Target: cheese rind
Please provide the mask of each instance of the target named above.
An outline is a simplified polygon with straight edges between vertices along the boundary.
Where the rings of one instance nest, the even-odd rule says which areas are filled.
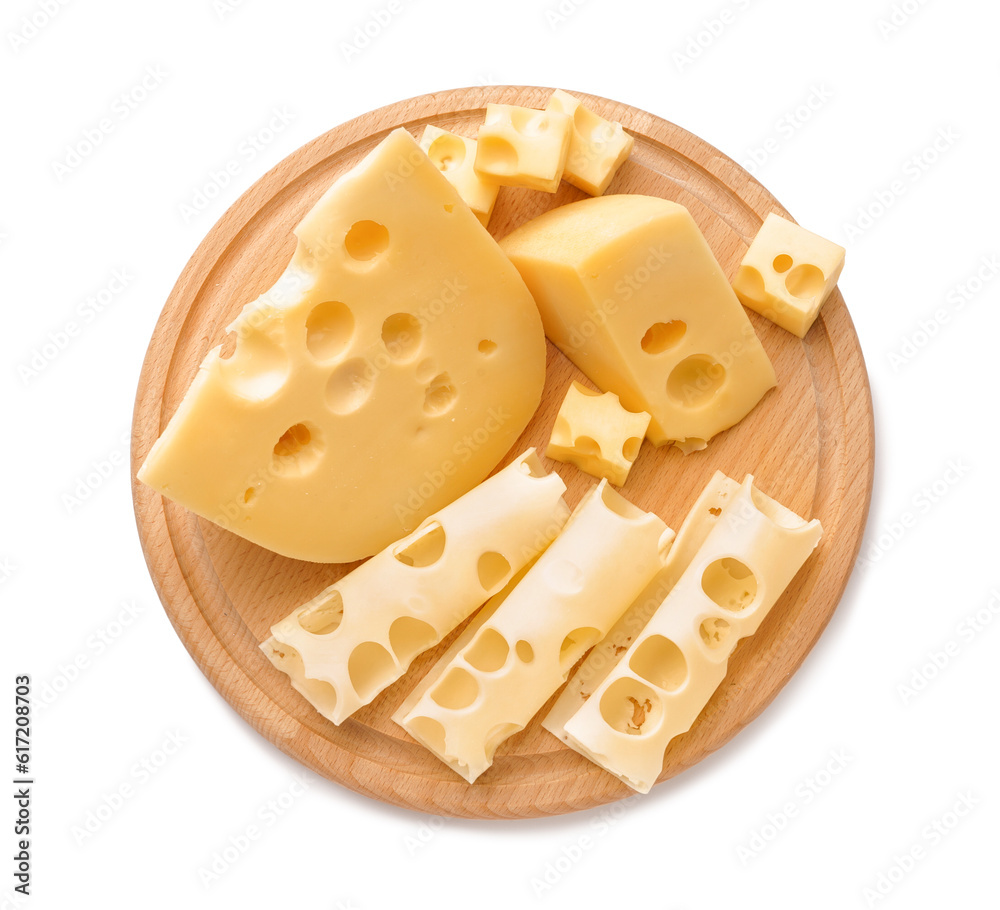
[[[743,259],[732,286],[742,303],[798,337],[803,338],[816,319],[822,306],[834,289],[843,267],[846,253],[844,248],[773,213],[769,213]]]
[[[138,472],[139,479],[188,509],[282,555],[319,562],[346,562],[368,556],[417,527],[422,520],[484,479],[514,443],[538,406],[544,381],[545,342],[537,310],[521,278],[454,189],[405,130],[396,130],[321,197],[296,228],[298,245],[292,261],[272,289],[247,306],[228,329],[236,335],[235,351],[226,359],[218,347],[208,353],[189,390]]]
[[[289,675],[293,685],[324,716],[338,725],[406,672],[414,656],[433,646],[499,590],[558,534],[570,515],[562,496],[565,486],[556,473],[546,474],[532,449],[517,460],[427,520],[415,532],[368,560],[272,627],[271,636],[259,646],[276,667]]]
[[[500,244],[524,278],[539,307],[547,336],[602,390],[616,392],[625,408],[651,414],[647,437],[657,445],[673,442],[686,451],[705,447],[708,439],[742,419],[777,381],[772,366],[745,313],[690,213],[681,205],[659,198],[637,195],[609,195],[572,203],[538,216],[506,237]]]
[[[503,185],[518,186],[553,193],[557,190],[563,175],[570,144],[572,122],[570,116],[554,111],[542,111],[515,106],[491,103],[487,105],[485,119],[479,130],[475,169],[480,176]]]
[[[739,639],[753,634],[819,541],[822,529],[818,521],[807,522],[754,489],[749,475],[668,595],[614,667],[562,727],[564,741],[639,792],[648,792],[661,772],[664,753],[671,739],[688,730],[724,678],[729,658]]]
[[[614,393],[596,393],[574,380],[570,385],[556,418],[546,453],[548,457],[573,465],[595,477],[604,478],[619,486],[623,485],[636,458],[651,418],[644,412],[636,414],[625,410]]]
[[[628,158],[634,145],[634,138],[625,132],[620,123],[612,122],[600,117],[588,108],[578,99],[563,90],[556,90],[547,103],[546,110],[564,113],[572,118],[571,139],[563,177],[568,182],[594,196],[602,195],[608,188],[619,168]]]
[[[421,137],[420,145],[435,166],[441,171],[484,226],[488,225],[499,191],[499,184],[483,177],[476,172],[474,165],[477,152],[477,141],[442,129],[428,123]]]
[[[491,765],[496,746],[524,727],[564,680],[571,667],[606,632],[635,595],[661,567],[664,544],[673,537],[659,517],[635,508],[603,481],[585,497],[559,536],[517,584],[484,608],[485,618],[459,651],[435,666],[395,714],[393,719],[470,783]]]

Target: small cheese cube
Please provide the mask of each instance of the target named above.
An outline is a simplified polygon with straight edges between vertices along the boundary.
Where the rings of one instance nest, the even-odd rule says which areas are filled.
[[[475,170],[481,177],[495,181],[503,185],[520,186],[553,193],[557,190],[566,164],[570,141],[572,120],[568,115],[553,111],[541,111],[510,105],[488,104],[484,124],[479,128]]]
[[[485,179],[476,173],[474,166],[477,150],[477,141],[449,132],[428,123],[419,144],[434,164],[455,188],[483,225],[487,226],[498,195],[499,183]]]
[[[622,408],[618,395],[608,392],[603,394],[593,391],[574,381],[569,387],[556,419],[546,455],[561,462],[572,464],[595,477],[605,478],[617,486],[624,484],[650,422],[650,416],[647,412],[634,413]]]
[[[816,318],[821,307],[834,288],[845,260],[845,249],[771,212],[767,217],[745,256],[732,285],[742,303],[798,337],[804,337]]]
[[[563,177],[570,183],[593,196],[600,196],[605,192],[618,169],[630,155],[634,142],[633,137],[627,134],[619,123],[605,120],[583,105],[580,100],[561,90],[555,90],[545,110],[560,112],[573,118],[569,151]]]

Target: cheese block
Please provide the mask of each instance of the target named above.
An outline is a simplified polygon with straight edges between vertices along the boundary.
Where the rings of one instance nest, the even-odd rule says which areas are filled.
[[[657,445],[673,443],[685,451],[703,448],[711,437],[741,420],[776,382],[774,370],[747,317],[707,243],[687,209],[669,200],[639,195],[612,195],[587,199],[548,211],[508,235],[500,244],[524,278],[539,307],[547,336],[602,390],[616,393],[627,410],[651,414],[647,438]]]
[[[596,393],[574,380],[570,385],[556,418],[546,454],[550,458],[573,465],[594,476],[606,479],[618,486],[623,485],[637,456],[650,419],[649,415],[644,412],[636,414],[622,408],[618,396],[613,393]]]
[[[836,284],[844,264],[846,253],[844,248],[774,213],[769,213],[743,259],[733,283],[734,290],[744,305],[760,313],[783,328],[801,338],[807,333]]]
[[[729,658],[739,640],[754,633],[821,538],[822,530],[819,521],[806,521],[753,488],[753,478],[749,475],[727,505],[690,564],[614,667],[563,726],[563,741],[640,792],[648,792],[661,772],[664,753],[671,739],[690,728],[725,676]]]
[[[623,131],[621,124],[605,120],[590,110],[577,98],[562,90],[556,90],[547,103],[546,110],[564,113],[572,118],[571,136],[569,150],[563,176],[567,182],[594,196],[602,195],[607,189],[620,166],[628,159],[634,144],[634,138]]]
[[[544,378],[545,344],[538,313],[522,280],[457,192],[405,130],[396,130],[317,201],[295,229],[298,245],[288,268],[269,291],[246,306],[230,327],[236,349],[226,358],[219,346],[208,353],[190,387],[139,471],[139,479],[186,508],[282,555],[319,562],[352,561],[375,553],[485,478],[515,442],[539,403]]]
[[[571,136],[571,117],[556,111],[542,111],[516,106],[491,103],[487,105],[484,122],[479,129],[475,170],[481,177],[504,185],[517,186],[553,193],[559,188],[567,158]]]
[[[416,655],[433,646],[499,590],[558,534],[571,514],[562,497],[566,487],[556,473],[547,474],[532,449],[517,460],[427,520],[415,532],[370,559],[274,625],[260,648],[276,667],[289,675],[293,686],[327,719],[338,725],[404,674]]]
[[[662,554],[674,535],[657,516],[638,509],[602,481],[582,500],[564,530],[517,584],[484,608],[485,617],[456,653],[436,664],[393,716],[398,723],[471,784],[491,765],[497,746],[525,726],[566,678],[571,668],[594,643],[601,639],[635,595],[662,566]]]
[[[456,188],[461,196],[484,226],[488,225],[499,191],[499,184],[484,178],[476,172],[474,166],[477,149],[477,141],[447,131],[428,123],[421,137],[420,145],[432,162]]]

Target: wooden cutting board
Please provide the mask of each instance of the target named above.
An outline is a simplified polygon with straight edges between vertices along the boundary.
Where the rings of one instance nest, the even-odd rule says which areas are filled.
[[[377,799],[425,812],[483,818],[529,817],[563,813],[620,799],[632,793],[621,782],[559,743],[535,721],[499,748],[494,766],[470,786],[393,724],[389,716],[452,638],[418,658],[407,675],[338,728],[317,714],[257,649],[270,625],[354,567],[300,562],[270,553],[194,515],[133,480],[136,471],[179,403],[207,351],[224,340],[226,327],[244,305],[269,287],[283,270],[295,247],[292,229],[327,187],[399,125],[418,136],[427,122],[474,137],[488,101],[543,108],[552,89],[520,86],[492,86],[440,92],[393,104],[331,130],[290,155],[248,190],[222,217],[193,254],[167,301],[148,349],[137,392],[132,437],[133,496],[139,533],[154,585],[177,632],[204,674],[242,717],[275,745],[321,775]],[[737,646],[725,680],[691,730],[671,742],[660,781],[672,777],[721,747],[765,708],[802,662],[831,617],[848,580],[862,540],[872,486],[874,441],[870,388],[856,333],[839,289],[803,341],[749,312],[780,381],[746,419],[691,456],[645,443],[622,493],[677,529],[698,492],[717,468],[739,480],[752,472],[760,489],[805,517],[821,519],[825,532],[820,545],[755,636]],[[767,212],[788,213],[759,183],[726,156],[683,129],[641,110],[595,96],[580,95],[600,116],[621,122],[636,139],[633,155],[616,176],[609,193],[644,193],[687,205],[730,279]],[[497,239],[549,208],[585,197],[565,182],[555,195],[503,187],[489,228]],[[541,407],[508,458],[533,445],[543,452],[566,385],[582,374],[549,344],[547,381]],[[569,504],[574,506],[593,479],[570,466],[547,462],[567,481]],[[737,773],[723,764],[715,773]],[[220,766],[236,756],[219,755]]]

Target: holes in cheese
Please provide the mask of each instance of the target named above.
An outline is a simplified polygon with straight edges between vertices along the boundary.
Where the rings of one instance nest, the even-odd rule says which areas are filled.
[[[633,673],[660,689],[669,692],[673,691],[681,687],[687,679],[687,663],[682,651],[674,642],[661,635],[652,635],[644,640],[631,656],[628,664]]]
[[[556,474],[546,473],[534,451],[529,450],[511,464],[445,508],[429,517],[420,528],[368,560],[271,628],[271,637],[260,646],[264,654],[292,677],[292,682],[326,718],[338,724],[404,674],[416,655],[433,646],[476,609],[513,574],[521,571],[558,533],[570,515],[562,496],[565,486]],[[330,685],[337,699],[324,698],[321,705],[309,696],[312,680]],[[302,655],[299,665],[274,656],[291,649]],[[482,645],[485,664],[492,645]]]
[[[672,320],[668,323],[661,322],[654,323],[644,334],[639,344],[646,353],[653,355],[662,353],[677,345],[683,337],[686,331],[686,324],[681,320]]]
[[[478,142],[474,167],[480,177],[500,184],[526,187],[547,192],[556,192],[563,174],[571,140],[571,117],[558,111],[539,111],[511,105],[487,104],[484,121],[478,132]]]
[[[502,668],[506,662],[510,651],[509,644],[503,636],[493,628],[482,629],[465,654],[465,660],[472,667],[482,672],[493,672]]]
[[[526,663],[531,663],[534,659],[534,651],[530,643],[526,640],[517,640],[515,648],[516,655],[521,662]]]
[[[585,627],[573,630],[564,638],[559,651],[559,661],[560,667],[564,673],[568,673],[580,658],[603,637],[602,631],[592,627]]]
[[[702,641],[707,647],[714,650],[725,647],[731,626],[725,619],[713,617],[705,620],[699,625],[699,634]]]
[[[479,686],[475,678],[466,670],[460,667],[454,667],[445,676],[439,684],[430,691],[430,698],[440,706],[452,710],[459,710],[467,707],[475,701],[479,693]]]
[[[724,610],[736,612],[748,609],[756,598],[758,586],[756,577],[744,563],[734,558],[727,557],[713,561],[706,569],[702,576],[701,585],[704,592],[713,602]]]
[[[648,735],[658,726],[662,713],[662,704],[659,694],[648,685],[629,677],[618,678],[600,697],[600,714],[607,726],[619,733],[631,736]]]
[[[544,380],[545,344],[537,309],[523,281],[447,180],[405,130],[397,130],[329,188],[296,228],[297,246],[289,265],[270,290],[248,304],[228,328],[226,347],[209,352],[190,387],[139,472],[140,480],[200,515],[284,556],[323,562],[347,562],[372,555],[417,528],[423,520],[483,480],[517,440],[538,405]],[[306,448],[292,462],[273,453],[276,442],[295,424],[303,424],[320,444],[305,462]],[[477,442],[455,457],[456,447],[467,437]]]

